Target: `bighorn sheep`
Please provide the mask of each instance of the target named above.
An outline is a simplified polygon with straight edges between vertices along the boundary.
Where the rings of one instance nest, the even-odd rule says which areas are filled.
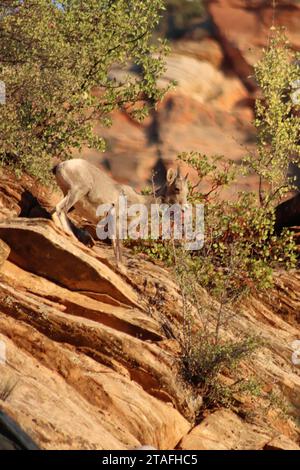
[[[152,195],[144,195],[137,193],[134,189],[127,185],[118,184],[108,175],[103,171],[87,161],[83,159],[71,159],[63,162],[54,167],[53,170],[56,180],[65,197],[57,204],[55,209],[52,214],[53,221],[57,224],[66,232],[74,236],[67,213],[75,206],[81,215],[89,220],[93,223],[97,224],[98,220],[96,214],[98,206],[102,204],[110,204],[117,206],[121,193],[127,197],[128,205],[140,203],[149,206],[159,198],[159,201],[168,204],[179,204],[183,206],[187,203],[188,187],[187,176],[182,177],[178,168],[176,171],[168,169],[166,182],[163,186],[155,190]],[[112,236],[112,242],[117,261],[117,265],[121,260],[121,249],[119,240],[116,236]]]

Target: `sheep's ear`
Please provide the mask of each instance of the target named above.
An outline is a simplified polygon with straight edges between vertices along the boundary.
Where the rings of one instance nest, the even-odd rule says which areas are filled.
[[[168,168],[167,175],[167,182],[170,184],[176,179],[177,175],[177,171],[174,171],[171,167],[169,170]]]

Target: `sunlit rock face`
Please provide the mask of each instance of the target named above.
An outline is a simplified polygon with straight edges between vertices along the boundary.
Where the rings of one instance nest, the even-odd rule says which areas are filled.
[[[212,2],[208,2],[208,10],[211,16],[216,29],[216,34],[226,54],[231,61],[234,70],[241,79],[248,87],[251,90],[255,89],[255,82],[249,76],[252,72],[252,65],[260,58],[261,49],[268,44],[268,40],[270,36],[270,29],[272,25],[285,27],[289,39],[293,47],[298,50],[300,49],[299,17],[300,13],[300,4],[297,0],[276,1],[276,10],[272,6],[272,2],[268,0],[217,0]]]
[[[47,210],[60,198],[58,192],[34,183],[31,178],[17,179],[1,170],[0,193],[3,197],[0,224],[0,365],[1,383],[0,406],[41,449],[134,449],[143,447],[161,449],[298,449],[299,442],[300,378],[299,368],[293,358],[299,355],[294,345],[299,341],[300,277],[298,270],[292,273],[275,272],[275,288],[267,294],[251,297],[229,313],[230,321],[223,332],[224,338],[233,339],[251,334],[261,337],[263,345],[240,369],[243,380],[253,375],[262,383],[264,393],[274,392],[288,404],[287,416],[267,406],[262,414],[257,411],[263,404],[262,398],[237,397],[245,413],[222,409],[206,412],[201,421],[195,424],[195,414],[203,400],[198,391],[196,398],[188,384],[182,380],[179,369],[180,346],[176,339],[182,330],[184,312],[180,290],[170,271],[124,248],[124,258],[127,268],[126,276],[121,275],[116,268],[112,247],[99,242],[92,248],[88,248],[59,231],[51,220],[35,216],[39,210]],[[203,307],[217,310],[221,307],[202,289],[201,300]],[[84,222],[72,213],[73,220],[79,225]],[[33,198],[23,197],[26,190]],[[22,213],[24,217],[16,217],[16,213]]]

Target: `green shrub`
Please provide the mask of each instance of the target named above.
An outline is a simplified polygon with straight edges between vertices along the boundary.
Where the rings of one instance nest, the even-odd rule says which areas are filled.
[[[255,68],[256,78],[263,94],[263,99],[257,100],[255,125],[257,129],[257,141],[256,152],[251,155],[246,155],[239,167],[219,156],[207,156],[197,152],[183,153],[178,158],[190,166],[198,176],[198,181],[190,190],[190,203],[201,203],[205,204],[205,246],[199,251],[185,254],[184,268],[189,275],[195,275],[200,285],[207,288],[212,295],[222,303],[229,303],[239,299],[250,291],[270,288],[273,284],[273,270],[278,267],[290,269],[296,266],[296,250],[292,235],[287,229],[278,236],[274,230],[275,217],[274,208],[284,194],[292,188],[292,182],[287,176],[288,167],[291,161],[298,163],[300,147],[298,143],[300,136],[299,118],[290,97],[291,83],[300,77],[300,67],[296,64],[298,55],[291,50],[282,31],[272,30],[269,47],[264,51],[263,56]],[[241,173],[249,175],[255,172],[259,178],[258,192],[245,192],[237,194],[234,201],[223,201],[222,190],[229,185],[234,186],[237,175]],[[175,260],[173,243],[155,242],[155,249],[149,245],[141,248],[153,256],[169,260]],[[200,191],[203,186],[208,188],[207,192]]]
[[[83,145],[100,150],[104,150],[104,141],[93,132],[95,122],[108,127],[111,123],[110,114],[115,109],[124,109],[141,120],[148,110],[164,93],[156,84],[164,69],[163,57],[166,50],[164,42],[153,43],[153,32],[158,24],[163,6],[163,0],[102,0],[87,0],[83,2],[76,0],[63,0],[56,2],[49,0],[28,0],[24,3],[17,0],[0,1],[0,80],[6,84],[6,105],[0,105],[0,161],[20,171],[25,171],[43,180],[48,178],[52,157],[69,158],[74,149],[80,150]],[[124,72],[123,78],[113,78],[113,70],[116,66]],[[139,72],[129,78],[126,70],[134,64]],[[97,97],[92,91],[98,88]],[[142,106],[133,106],[137,101]]]
[[[196,411],[196,415],[200,415],[203,410],[220,407],[232,407],[236,405],[238,395],[248,394],[252,396],[260,396],[261,393],[259,385],[255,378],[241,378],[239,369],[240,365],[243,360],[248,360],[261,345],[260,341],[254,337],[246,338],[239,341],[230,341],[215,343],[213,336],[212,337],[200,333],[193,338],[191,346],[188,350],[184,349],[181,359],[181,374],[185,381],[193,386],[194,392],[202,396],[203,401],[200,409]],[[221,374],[228,377],[229,376],[232,383],[228,385],[221,378]]]
[[[199,394],[203,400],[200,408],[195,411],[197,417],[206,409],[221,406],[231,407],[236,403],[235,394],[259,394],[259,388],[254,378],[241,378],[239,368],[241,361],[246,360],[263,344],[256,336],[246,336],[231,340],[223,338],[223,333],[228,327],[237,307],[232,310],[232,303],[240,300],[241,293],[235,285],[233,292],[227,285],[228,280],[233,284],[229,274],[218,281],[218,289],[213,288],[213,295],[218,298],[219,303],[210,303],[203,297],[203,288],[199,281],[199,271],[185,251],[176,252],[176,275],[182,297],[183,309],[183,326],[182,331],[178,338],[181,352],[180,357],[180,372],[183,380],[192,385],[195,394]],[[232,382],[230,386],[221,379],[222,375],[229,376]],[[214,279],[213,265],[210,277]]]
[[[286,177],[290,161],[297,163],[299,159],[299,118],[290,97],[291,83],[300,77],[300,68],[295,63],[298,56],[291,51],[281,31],[272,31],[270,45],[255,68],[256,78],[264,97],[257,101],[256,109],[257,147],[253,155],[246,155],[240,167],[219,156],[208,156],[195,152],[180,154],[179,159],[191,167],[198,176],[198,181],[190,189],[189,202],[205,204],[205,242],[202,249],[194,252],[185,251],[181,243],[161,241],[142,246],[142,250],[173,264],[183,299],[183,329],[178,338],[181,348],[181,376],[204,398],[201,410],[221,405],[232,406],[235,393],[259,393],[255,380],[240,378],[238,365],[259,347],[260,340],[251,336],[234,340],[224,340],[224,332],[233,314],[239,310],[239,304],[243,297],[251,292],[269,289],[273,286],[273,273],[276,268],[291,269],[297,264],[296,249],[292,234],[286,229],[278,236],[274,230],[275,216],[273,210],[284,194],[292,188],[292,181]],[[222,197],[223,188],[235,184],[237,174],[242,173],[247,175],[255,173],[259,178],[258,191],[238,193],[233,201],[225,201]],[[237,372],[237,378],[230,387],[220,380],[223,374],[231,376]],[[203,287],[216,302],[209,307],[203,301]],[[204,193],[203,187],[208,188]]]
[[[286,37],[284,31],[271,28],[270,44],[264,52],[262,59],[255,65],[255,76],[263,96],[256,101],[256,117],[254,123],[257,130],[257,139],[256,152],[245,157],[244,162],[246,173],[253,172],[259,176],[259,196],[260,202],[263,207],[273,206],[279,202],[282,197],[293,188],[293,179],[287,177],[290,162],[298,165],[300,158],[300,118],[298,113],[299,107],[294,104],[291,99],[292,83],[300,79],[299,55],[292,50]]]

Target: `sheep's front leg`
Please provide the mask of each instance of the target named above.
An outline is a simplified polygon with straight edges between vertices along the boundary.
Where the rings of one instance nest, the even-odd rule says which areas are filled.
[[[116,263],[118,268],[121,272],[125,272],[126,270],[123,264],[122,249],[122,241],[119,235],[119,227],[120,221],[119,212],[115,205],[111,210],[109,214],[110,219],[109,224],[109,235],[112,242],[114,253],[116,259]]]

